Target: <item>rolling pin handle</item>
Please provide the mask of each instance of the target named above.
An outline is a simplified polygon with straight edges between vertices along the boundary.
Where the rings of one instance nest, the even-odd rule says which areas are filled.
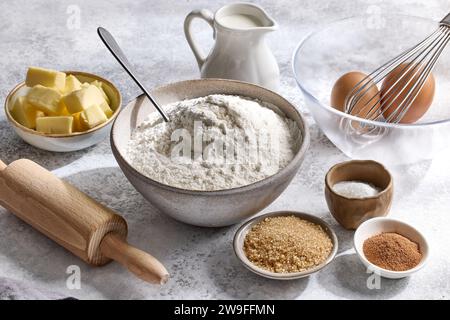
[[[7,167],[7,166],[1,159],[0,161],[0,171],[6,169]]]
[[[108,233],[103,239],[100,245],[101,252],[106,256],[118,262],[127,268],[131,272],[141,279],[148,282],[163,284],[167,282],[169,275],[166,269],[159,261],[149,254],[143,251],[131,246],[118,236],[113,233]]]

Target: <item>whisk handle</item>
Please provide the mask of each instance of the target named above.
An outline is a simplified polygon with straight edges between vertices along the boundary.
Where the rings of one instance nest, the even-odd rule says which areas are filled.
[[[440,25],[444,25],[448,27],[450,27],[450,13],[440,21]]]

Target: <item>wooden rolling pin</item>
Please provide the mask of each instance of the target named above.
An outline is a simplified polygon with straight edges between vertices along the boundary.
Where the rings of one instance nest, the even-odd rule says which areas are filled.
[[[126,242],[127,230],[126,221],[120,216],[37,164],[29,160],[22,159],[13,162],[8,166],[0,160],[0,204],[20,218],[68,250],[88,263],[95,266],[103,265],[112,260],[119,262],[138,277],[146,281],[163,284],[168,280],[168,272],[160,262],[149,254],[131,246]]]

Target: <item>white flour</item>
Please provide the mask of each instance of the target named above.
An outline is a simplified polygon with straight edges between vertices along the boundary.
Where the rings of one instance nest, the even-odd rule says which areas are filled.
[[[178,102],[166,106],[165,109],[171,121],[167,123],[163,122],[159,114],[154,112],[135,130],[128,144],[127,159],[134,168],[143,174],[163,184],[190,190],[223,190],[250,184],[277,173],[291,161],[299,147],[301,140],[300,130],[294,121],[285,117],[281,112],[274,112],[275,106],[238,96],[218,95],[212,95]]]

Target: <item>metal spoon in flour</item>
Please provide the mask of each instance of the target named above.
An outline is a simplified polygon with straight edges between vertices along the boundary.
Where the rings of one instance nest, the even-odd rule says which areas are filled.
[[[124,54],[112,35],[105,29],[101,27],[98,27],[97,32],[103,42],[108,49],[111,53],[117,60],[123,68],[130,76],[141,89],[147,97],[150,100],[166,122],[170,121],[169,117],[165,113],[161,107],[152,96],[149,92],[144,86],[138,79],[131,65]]]

